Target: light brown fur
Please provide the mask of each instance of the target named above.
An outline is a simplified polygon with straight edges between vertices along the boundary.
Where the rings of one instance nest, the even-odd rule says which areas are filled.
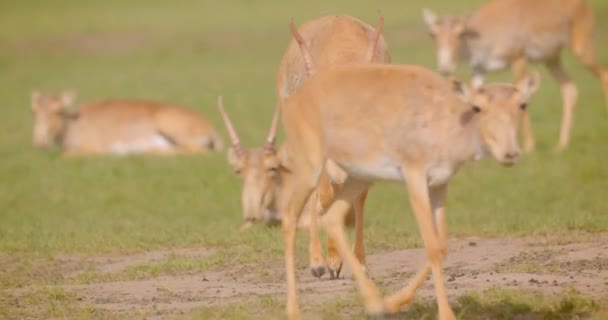
[[[306,48],[301,48],[296,39],[291,40],[281,60],[277,74],[277,93],[279,104],[287,97],[308,77],[310,72],[344,64],[370,62],[389,63],[390,59],[385,42],[380,33],[381,25],[376,29],[357,19],[349,16],[324,16],[305,23],[296,33],[305,43]],[[262,220],[269,224],[273,224],[279,221],[282,215],[281,208],[282,195],[289,186],[291,161],[288,145],[282,144],[278,151],[273,147],[277,129],[272,125],[265,147],[253,149],[243,148],[227,114],[221,109],[225,123],[232,133],[233,147],[229,151],[229,162],[243,180],[243,187],[241,198],[245,223],[240,229],[245,230],[251,227],[255,221]],[[319,187],[318,192],[311,196],[307,206],[312,213],[308,215],[308,221],[299,220],[299,226],[308,226],[310,230],[310,267],[313,275],[320,277],[325,273],[325,267],[317,227],[317,213],[323,210],[334,196],[339,184],[325,176],[323,182]],[[361,264],[365,265],[365,253],[363,245],[363,227],[362,223],[363,207],[367,192],[362,192],[356,201],[355,218],[352,212],[347,219],[348,224],[356,223],[356,242],[354,249]],[[328,239],[327,265],[332,279],[339,278],[342,262],[330,238]],[[312,60],[306,66],[305,55]]]
[[[593,15],[585,0],[491,0],[482,6],[466,18],[454,16],[439,17],[429,10],[423,11],[423,17],[438,46],[438,66],[440,71],[448,74],[453,72],[459,57],[467,60],[474,72],[474,81],[483,83],[483,72],[511,68],[517,80],[525,77],[528,62],[539,62],[545,64],[553,78],[559,83],[562,94],[563,110],[559,141],[556,147],[557,151],[565,149],[569,142],[578,92],[577,88],[563,68],[560,57],[561,50],[568,46],[579,59],[601,82],[608,107],[608,71],[597,63],[593,40]],[[533,151],[535,143],[528,115],[524,114],[525,151]]]
[[[313,73],[338,66],[356,63],[391,63],[387,45],[380,33],[383,23],[383,16],[377,29],[351,16],[325,16],[305,23],[297,32],[291,31],[294,35],[281,61],[277,75],[277,96],[282,100],[288,97]],[[331,170],[332,166],[328,166],[315,192],[311,198],[318,198],[316,209],[310,216],[310,265],[312,273],[317,276],[323,275],[326,264],[330,274],[330,278],[338,278],[342,267],[342,260],[336,250],[332,238],[328,235],[327,248],[327,262],[323,262],[322,251],[318,235],[316,219],[328,206],[334,198],[344,180],[340,173]],[[363,211],[367,190],[360,193],[353,202],[353,208],[345,218],[347,222],[355,222],[355,243],[354,250],[362,269],[366,271],[365,262],[365,252],[363,242]],[[293,240],[295,230],[285,229],[289,224],[284,224],[284,236]]]
[[[370,62],[389,63],[390,59],[385,41],[376,29],[353,17],[347,16],[324,16],[305,23],[295,34],[305,42],[306,48],[301,48],[296,39],[291,40],[278,68],[276,89],[279,102],[284,100],[309,76],[310,68],[314,68],[313,72],[339,65]],[[235,170],[239,172],[244,182],[242,196],[245,223],[242,229],[250,228],[253,222],[262,219],[270,223],[276,222],[282,215],[279,208],[284,194],[289,187],[291,173],[289,168],[291,164],[289,146],[285,143],[276,152],[274,148],[274,136],[272,127],[265,147],[246,150],[240,146],[240,157],[234,151],[234,146],[229,152],[229,160]],[[325,174],[316,193],[310,197],[307,208],[310,232],[310,265],[312,274],[320,278],[326,271],[317,229],[317,212],[323,211],[334,196],[341,181],[333,181]],[[355,251],[361,264],[365,263],[362,231],[363,209],[366,192],[362,192],[356,201],[355,218],[352,212],[348,215],[347,223],[356,223],[356,238]],[[339,278],[342,262],[331,240],[328,239],[327,267],[331,278]],[[306,66],[305,55],[309,57],[313,65]],[[248,204],[249,202],[263,203],[262,207]],[[296,230],[286,231],[288,237]],[[263,194],[264,201],[256,200]],[[305,226],[306,222],[300,221],[300,226]],[[226,125],[231,121],[225,116]],[[240,145],[236,136],[236,143]]]
[[[32,108],[35,117],[34,130],[34,145],[41,147],[48,147],[57,142],[64,152],[71,155],[96,154],[115,154],[120,155],[140,153],[161,154],[202,153],[212,150],[222,150],[222,141],[208,121],[197,112],[183,107],[156,102],[141,100],[105,100],[85,104],[73,112],[69,108],[75,97],[69,91],[57,96],[34,92],[32,96]]]
[[[415,292],[432,270],[441,320],[456,319],[448,303],[441,267],[441,258],[447,254],[447,232],[444,203],[449,180],[463,164],[489,154],[504,165],[513,165],[519,157],[518,128],[530,96],[538,87],[538,75],[522,79],[517,86],[506,84],[491,84],[476,88],[467,88],[459,82],[451,82],[432,72],[417,66],[371,66],[360,65],[336,68],[318,73],[303,84],[282,105],[282,119],[288,142],[292,148],[294,184],[283,222],[294,224],[301,212],[303,204],[318,184],[329,158],[348,177],[320,222],[334,240],[340,255],[354,275],[364,300],[367,313],[374,315],[397,311],[413,298]],[[358,261],[350,250],[343,232],[343,220],[355,198],[377,180],[407,181],[407,191],[425,246],[429,262],[417,273],[412,284],[383,301],[377,288],[358,266]],[[287,309],[290,318],[299,318],[293,256],[287,258]],[[293,254],[293,242],[285,237],[285,252]]]

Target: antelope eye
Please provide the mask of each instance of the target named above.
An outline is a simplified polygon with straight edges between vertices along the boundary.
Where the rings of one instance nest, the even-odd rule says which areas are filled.
[[[475,105],[474,106],[473,104],[472,109],[475,113],[479,113],[481,112],[481,108],[479,106]]]
[[[522,110],[526,110],[527,108],[527,103],[523,103],[520,105],[520,109]]]

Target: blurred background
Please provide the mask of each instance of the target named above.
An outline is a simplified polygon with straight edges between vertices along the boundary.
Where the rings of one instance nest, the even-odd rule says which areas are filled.
[[[425,6],[439,13],[466,13],[484,1],[299,1],[121,1],[25,1],[0,1],[0,251],[14,256],[62,253],[110,252],[186,246],[234,249],[234,261],[252,261],[261,257],[280,259],[282,249],[280,230],[258,226],[248,233],[240,233],[240,183],[227,163],[225,152],[203,156],[63,158],[57,150],[45,152],[32,148],[31,90],[36,89],[54,92],[70,87],[78,91],[77,103],[110,97],[143,98],[190,106],[204,114],[228,141],[214,102],[220,94],[246,146],[262,145],[275,104],[275,73],[290,36],[287,23],[292,16],[297,25],[318,16],[328,14],[351,14],[375,27],[381,11],[386,20],[384,34],[394,63],[419,64],[435,70],[434,46],[420,15]],[[557,141],[561,112],[561,100],[558,86],[540,65],[531,66],[542,73],[541,89],[529,105],[537,140],[537,151],[512,168],[505,169],[488,160],[468,166],[450,185],[448,220],[452,236],[487,236],[565,234],[569,232],[600,231],[608,229],[608,166],[608,115],[599,83],[565,50],[565,66],[581,90],[570,149],[558,155],[551,150]],[[365,242],[373,250],[419,246],[421,242],[401,185],[379,184],[370,193],[365,221]],[[608,66],[608,1],[590,0],[596,19],[596,44],[599,61]],[[488,75],[488,80],[514,80],[509,72]],[[305,264],[306,241],[299,241],[299,263]],[[458,75],[467,80],[471,72],[462,63]]]

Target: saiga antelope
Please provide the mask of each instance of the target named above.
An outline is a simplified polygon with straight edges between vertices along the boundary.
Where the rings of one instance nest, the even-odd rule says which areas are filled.
[[[282,120],[288,143],[292,149],[294,179],[293,188],[283,220],[287,285],[287,310],[289,318],[299,318],[296,286],[294,248],[295,244],[295,225],[304,204],[319,182],[327,159],[332,159],[348,178],[321,219],[321,224],[336,243],[338,252],[354,275],[365,303],[366,313],[373,315],[396,312],[413,298],[415,292],[432,270],[439,312],[439,320],[455,319],[448,302],[441,266],[441,258],[447,254],[447,229],[445,219],[445,201],[448,181],[464,163],[490,155],[503,165],[510,166],[518,160],[520,153],[518,138],[519,124],[531,94],[537,89],[539,81],[537,73],[522,79],[516,86],[508,84],[488,84],[478,88],[468,87],[457,81],[449,81],[437,74],[417,66],[361,65],[335,68],[319,72],[301,85],[281,106]],[[409,286],[384,300],[373,283],[358,266],[358,261],[349,248],[343,230],[343,219],[357,196],[376,180],[407,181],[407,193],[425,245],[428,263],[420,269]]]
[[[423,18],[437,46],[437,64],[441,73],[450,74],[455,70],[458,58],[466,59],[473,70],[475,82],[482,83],[484,72],[510,68],[518,80],[525,75],[527,62],[539,62],[544,64],[553,78],[559,83],[563,101],[562,119],[559,140],[556,150],[564,150],[569,142],[578,90],[564,69],[560,57],[562,48],[569,47],[584,65],[600,80],[608,104],[608,71],[597,63],[592,37],[593,31],[593,14],[584,0],[494,0],[486,3],[466,18],[455,16],[439,17],[428,9],[423,10]],[[524,150],[533,151],[535,143],[528,113],[524,115]]]
[[[33,145],[40,148],[47,148],[57,143],[66,155],[82,154],[112,154],[121,155],[139,153],[168,154],[187,153],[202,153],[212,150],[222,150],[222,142],[214,129],[205,118],[192,110],[177,106],[142,100],[106,100],[86,104],[75,110],[70,109],[75,99],[75,92],[65,91],[58,95],[51,95],[33,91],[31,101],[31,106],[34,116]]]
[[[351,16],[325,16],[307,22],[298,31],[291,22],[290,27],[293,37],[279,65],[276,89],[279,102],[284,100],[307,78],[316,71],[335,66],[354,63],[390,63],[390,58],[386,44],[381,34],[383,23],[382,16],[377,29]],[[242,229],[248,229],[254,221],[262,220],[272,223],[281,218],[282,214],[279,210],[279,203],[290,175],[289,146],[284,144],[277,151],[275,147],[276,127],[278,123],[278,115],[275,111],[275,117],[265,144],[262,148],[246,150],[241,144],[235,129],[227,114],[220,105],[220,110],[232,141],[232,147],[228,153],[229,162],[243,182],[241,196],[244,224]],[[310,264],[313,275],[320,277],[326,272],[317,230],[317,213],[313,212],[310,216]],[[330,181],[325,174],[316,194],[311,197],[310,210],[320,211],[329,204],[340,182],[340,177],[333,176],[339,181]],[[367,192],[363,190],[355,202],[356,240],[354,250],[361,264],[365,266],[362,227],[363,206]],[[330,238],[328,240],[327,266],[331,278],[339,277],[342,264]],[[319,197],[319,203],[313,203]],[[352,224],[352,213],[349,220]]]

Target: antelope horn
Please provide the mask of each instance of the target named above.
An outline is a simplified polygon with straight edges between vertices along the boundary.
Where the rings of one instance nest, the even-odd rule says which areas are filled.
[[[290,21],[289,26],[292,34],[294,38],[298,44],[304,60],[305,64],[306,71],[308,76],[310,76],[315,73],[312,56],[307,45],[306,45],[305,41],[295,26],[292,18]]]
[[[270,130],[266,140],[265,150],[274,150],[279,121],[280,113],[280,104],[277,103],[273,117]]]
[[[365,60],[366,62],[370,63],[373,61],[374,57],[379,41],[384,25],[384,18],[381,12],[380,14],[380,19],[378,24],[373,35],[367,51],[366,53]]]
[[[237,156],[241,156],[243,154],[244,150],[240,142],[240,140],[229,117],[225,111],[223,105],[223,96],[218,96],[217,102],[219,111],[222,117],[230,137],[231,143]]]

